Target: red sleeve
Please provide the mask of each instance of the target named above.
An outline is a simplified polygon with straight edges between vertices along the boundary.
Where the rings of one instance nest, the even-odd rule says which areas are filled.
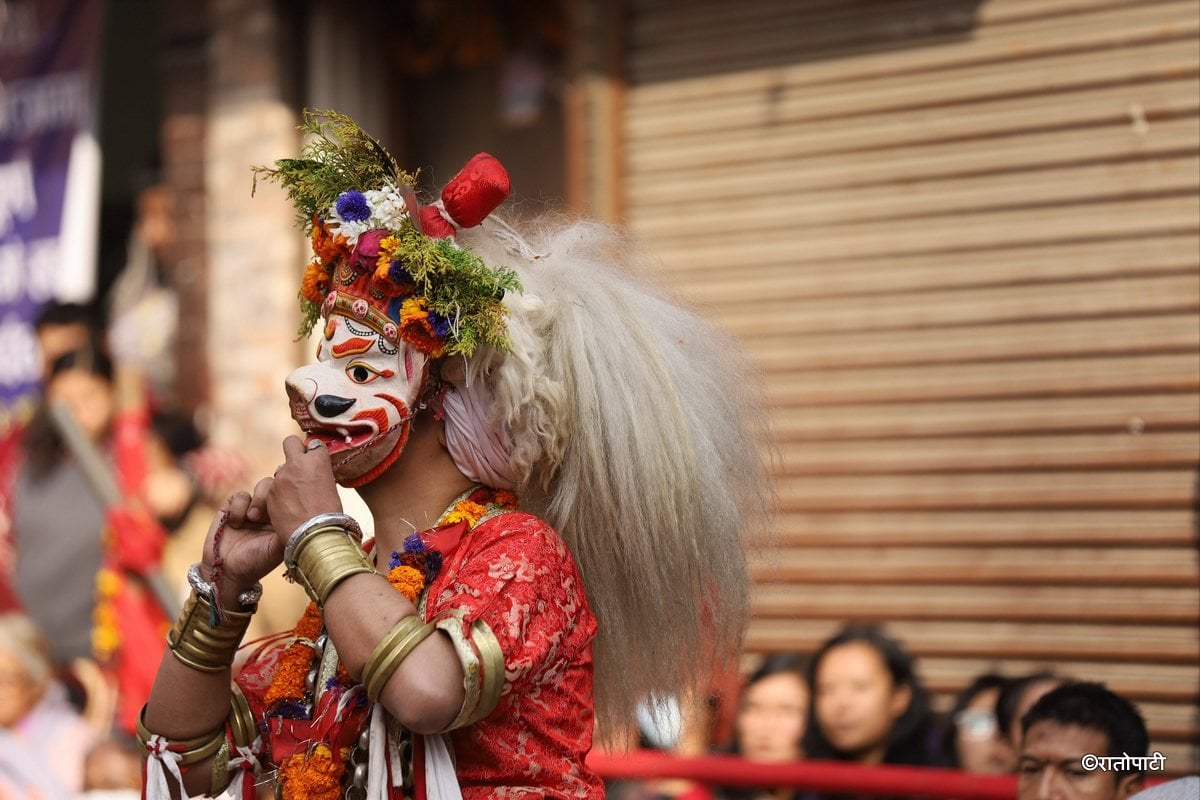
[[[585,593],[569,551],[555,532],[544,521],[527,514],[514,512],[489,519],[471,531],[445,564],[429,593],[427,619],[445,610],[457,609],[465,612],[468,623],[480,619],[490,627],[503,652],[505,669],[504,695],[524,692],[548,666],[572,659],[595,636],[596,624],[587,606]]]

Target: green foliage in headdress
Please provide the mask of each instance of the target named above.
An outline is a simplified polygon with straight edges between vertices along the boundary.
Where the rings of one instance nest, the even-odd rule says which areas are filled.
[[[501,302],[506,291],[522,291],[518,277],[512,269],[489,267],[482,259],[448,239],[427,238],[411,215],[381,243],[381,264],[393,260],[412,278],[412,288],[393,299],[387,315],[404,330],[400,310],[403,300],[415,296],[428,311],[427,328],[443,343],[442,354],[469,356],[481,345],[507,350],[506,309]],[[416,178],[402,171],[382,146],[347,116],[330,110],[305,110],[300,130],[309,137],[300,158],[276,160],[274,167],[254,167],[255,177],[275,181],[285,189],[296,208],[298,225],[316,239],[335,234],[323,222],[340,196],[349,190],[363,191],[391,186],[404,191]],[[303,317],[299,332],[302,337],[310,334],[320,316],[321,293],[305,285],[299,292]],[[320,260],[314,266],[327,286],[337,263]]]
[[[275,167],[253,166],[256,182],[259,177],[279,183],[287,192],[297,211],[297,225],[304,230],[309,230],[314,216],[323,217],[341,193],[349,189],[363,190],[380,187],[388,183],[398,186],[414,184],[416,178],[401,170],[392,157],[379,142],[364,131],[348,116],[332,110],[305,109],[299,129],[308,139],[299,158],[276,160]]]

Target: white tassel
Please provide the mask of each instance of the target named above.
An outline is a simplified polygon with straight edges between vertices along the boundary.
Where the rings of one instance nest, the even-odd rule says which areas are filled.
[[[453,762],[443,738],[439,735],[428,735],[424,737],[426,769],[426,792],[427,800],[462,800],[461,790],[458,783]]]
[[[254,800],[253,796],[249,798],[244,796],[243,787],[245,774],[248,769],[256,780],[261,773],[262,769],[258,754],[262,752],[263,744],[261,737],[257,737],[250,746],[240,746],[235,749],[235,756],[230,759],[228,766],[232,777],[230,782],[229,791],[234,800]]]
[[[375,703],[371,711],[369,727],[370,729],[368,755],[367,800],[388,800],[390,793],[387,778],[387,756],[389,744],[384,716],[385,712],[382,703]]]
[[[172,796],[168,775],[173,776],[181,796],[188,796],[183,787],[183,780],[179,765],[181,753],[169,749],[169,741],[162,736],[154,735],[145,743],[148,752],[145,800],[171,800]]]

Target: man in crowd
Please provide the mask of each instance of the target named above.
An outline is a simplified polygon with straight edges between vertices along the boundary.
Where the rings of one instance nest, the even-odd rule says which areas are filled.
[[[1148,734],[1144,720],[1133,704],[1113,693],[1101,684],[1080,682],[1064,684],[1044,695],[1021,719],[1023,738],[1018,764],[1018,800],[1125,800],[1140,790],[1145,774]]]

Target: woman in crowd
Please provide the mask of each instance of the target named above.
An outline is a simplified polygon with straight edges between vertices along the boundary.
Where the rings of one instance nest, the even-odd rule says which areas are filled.
[[[68,703],[64,689],[54,681],[49,647],[31,619],[18,613],[0,614],[0,799],[44,798],[50,800],[74,796],[82,787],[84,758],[93,741],[92,730]]]
[[[95,581],[103,559],[102,532],[107,522],[102,502],[97,498],[82,467],[70,454],[50,415],[52,404],[64,404],[83,433],[102,451],[108,450],[115,406],[112,363],[96,346],[88,344],[59,356],[50,367],[43,400],[24,435],[24,461],[15,486],[13,500],[13,529],[16,552],[15,588],[23,606],[47,636],[56,665],[69,666],[74,660],[93,658],[93,619],[95,615]]]
[[[940,760],[933,733],[932,717],[927,693],[916,674],[911,656],[895,641],[876,628],[867,626],[850,626],[826,641],[813,657],[809,667],[809,680],[812,696],[803,743],[808,758],[841,760],[867,764],[937,765]]]
[[[951,712],[944,742],[944,751],[951,765],[967,772],[986,774],[1004,773],[1011,770],[1011,751],[999,733],[996,711],[998,697],[1010,680],[998,674],[990,673],[980,676],[958,695]]]

